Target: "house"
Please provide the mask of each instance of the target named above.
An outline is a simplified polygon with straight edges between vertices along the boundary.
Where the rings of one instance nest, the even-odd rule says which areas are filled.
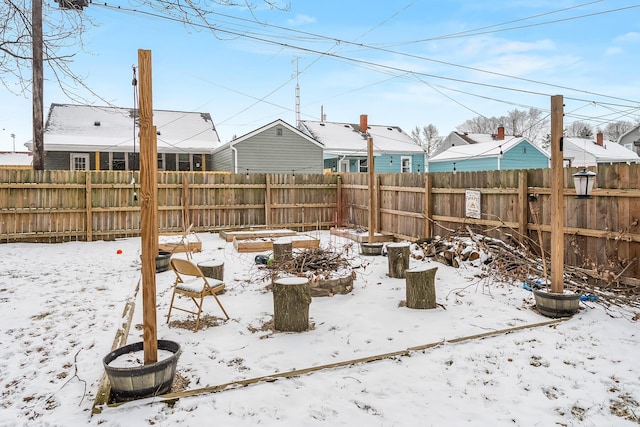
[[[595,140],[591,138],[575,138],[563,137],[563,144],[564,160],[569,166],[576,167],[583,167],[596,166],[600,164],[631,163],[640,163],[640,158],[637,153],[615,142],[604,141],[603,134],[599,132],[596,136]]]
[[[139,170],[139,145],[138,110],[129,108],[88,106],[84,105],[58,104],[53,103],[50,108],[44,131],[44,169],[97,170]],[[153,124],[156,128],[157,138],[158,170],[202,171],[211,169],[211,153],[219,143],[219,137],[209,113],[153,110]],[[33,151],[33,142],[24,144]]]
[[[633,128],[619,137],[617,143],[639,155],[640,155],[640,125]]]
[[[521,136],[508,136],[504,134],[504,128],[499,126],[497,134],[473,134],[453,132],[446,138],[448,148],[429,159],[428,172],[482,171],[487,170],[499,170],[549,168],[550,154]]]
[[[0,167],[5,169],[10,168],[26,169],[30,169],[32,166],[33,157],[31,152],[18,152],[12,151],[10,152],[0,152]]]
[[[413,141],[411,137],[396,126],[367,125],[366,132],[362,132],[359,124],[322,121],[301,121],[302,130],[320,142],[324,148],[324,169],[339,172],[368,172],[368,136],[373,139],[374,170],[378,173],[405,172],[425,172],[425,154],[421,147]]]
[[[319,142],[282,120],[278,119],[221,146],[214,150],[212,154],[212,164],[215,170],[236,173],[289,173],[320,174],[323,170],[323,147]]]

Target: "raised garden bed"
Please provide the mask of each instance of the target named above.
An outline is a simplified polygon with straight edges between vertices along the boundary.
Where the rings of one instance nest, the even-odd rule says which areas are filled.
[[[332,228],[330,231],[331,235],[347,238],[359,243],[368,243],[369,241],[368,231],[359,231],[355,229],[336,228]],[[373,240],[374,241],[370,243],[390,242],[394,242],[394,235],[388,234],[374,233]]]
[[[296,236],[298,232],[288,229],[266,229],[262,230],[231,231],[220,231],[219,236],[229,243],[235,240],[243,240],[265,238],[274,238],[290,236]]]
[[[268,239],[265,238],[261,239],[250,239],[242,240],[235,239],[232,241],[237,252],[245,253],[248,252],[261,252],[273,250],[273,241],[276,239]],[[291,240],[292,246],[294,248],[315,248],[319,247],[320,240],[304,235],[300,235],[296,236],[285,237]]]

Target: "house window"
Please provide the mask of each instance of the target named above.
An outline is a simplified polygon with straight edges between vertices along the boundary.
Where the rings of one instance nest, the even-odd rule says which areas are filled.
[[[81,153],[71,153],[71,159],[70,170],[90,170],[90,165],[89,154]]]
[[[412,170],[412,158],[409,156],[402,156],[401,159],[401,172],[404,173],[410,173]]]
[[[157,169],[160,170],[165,170],[165,154],[163,153],[158,153],[157,156]]]
[[[359,162],[359,172],[368,172],[368,159],[360,159]]]
[[[124,152],[112,152],[111,155],[111,170],[126,170],[127,168],[127,159]]]
[[[191,161],[190,154],[186,153],[179,153],[178,156],[178,170],[181,171],[188,171],[192,170],[191,165]]]
[[[283,129],[281,128],[277,128],[276,131],[277,136],[282,136],[283,134]]]

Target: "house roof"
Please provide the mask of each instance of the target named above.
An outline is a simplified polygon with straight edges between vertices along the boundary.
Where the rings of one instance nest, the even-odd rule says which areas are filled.
[[[333,153],[341,155],[350,155],[367,156],[367,136],[363,135],[358,124],[320,121],[302,121],[303,130],[323,144],[325,152]],[[369,136],[373,139],[374,155],[379,155],[385,153],[423,153],[422,148],[414,142],[410,136],[402,131],[401,127],[393,126],[369,125],[367,130]]]
[[[479,158],[496,157],[500,155],[500,151],[504,153],[508,151],[523,141],[528,143],[549,158],[549,153],[530,143],[525,137],[505,136],[504,140],[498,140],[489,134],[467,134],[465,136],[474,142],[463,145],[453,146],[429,159],[429,162],[447,161]]]
[[[129,108],[89,106],[85,105],[55,104],[51,105],[45,129],[45,146],[47,150],[62,151],[82,150],[101,151],[118,151],[131,152],[138,149],[135,145],[139,144],[138,128],[134,128],[134,121],[137,111]],[[219,137],[209,113],[160,110],[153,110],[153,124],[157,130],[157,152],[195,152],[199,153],[211,151],[219,144]]]
[[[278,119],[274,121],[254,130],[235,139],[215,149],[214,152],[217,152],[248,139],[265,131],[276,126],[283,126],[293,132],[298,134],[305,139],[310,142],[320,147],[325,148],[319,142],[293,126],[281,119]]]
[[[595,159],[595,163],[614,163],[627,162],[640,163],[640,157],[634,152],[617,143],[608,141],[604,141],[602,146],[598,145],[596,140],[588,138],[581,138],[565,137],[563,139],[564,145],[563,149],[564,153],[564,158],[572,160],[572,166],[580,167],[581,166],[595,166],[590,159]]]
[[[0,166],[28,166],[32,165],[33,158],[32,153],[28,152],[0,152]]]

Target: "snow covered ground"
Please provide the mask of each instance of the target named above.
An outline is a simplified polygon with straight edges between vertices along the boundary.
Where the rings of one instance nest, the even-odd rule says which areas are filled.
[[[228,291],[219,298],[231,317],[227,322],[213,299],[206,299],[201,331],[193,332],[186,313],[172,312],[172,328],[165,323],[174,275],[172,271],[157,274],[158,338],[179,342],[183,350],[177,368],[187,390],[398,351],[440,342],[437,346],[378,361],[322,370],[305,375],[184,398],[170,404],[151,398],[103,409],[102,414],[90,414],[103,371],[102,358],[110,351],[126,302],[136,296],[136,308],[128,342],[142,341],[142,292],[134,293],[140,277],[140,238],[56,244],[0,244],[0,426],[147,426],[198,425],[244,426],[265,425],[300,426],[304,425],[423,426],[465,425],[482,426],[631,426],[640,424],[640,381],[638,324],[625,311],[607,310],[592,302],[581,303],[581,311],[568,321],[477,339],[451,343],[457,338],[549,321],[534,310],[533,295],[521,286],[489,283],[476,277],[477,268],[466,265],[456,269],[426,260],[411,260],[411,269],[425,263],[436,268],[437,310],[413,310],[405,307],[405,279],[388,278],[387,257],[359,257],[355,243],[350,254],[360,265],[352,293],[314,299],[309,307],[312,329],[301,333],[281,333],[272,331],[273,301],[252,253],[238,253],[216,234],[200,233],[203,251],[193,255],[196,262],[213,259],[223,260]],[[341,247],[351,242],[323,231],[310,233],[323,244]]]

